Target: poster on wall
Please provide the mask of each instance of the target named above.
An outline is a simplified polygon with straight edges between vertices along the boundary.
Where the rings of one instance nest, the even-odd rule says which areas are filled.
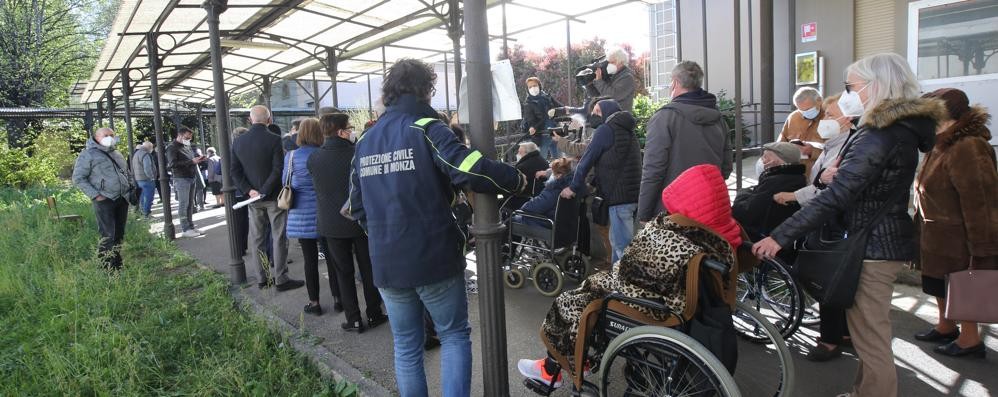
[[[810,85],[818,83],[818,56],[817,52],[796,53],[795,57],[796,85]]]
[[[816,22],[810,22],[801,25],[801,42],[804,43],[813,42],[817,40],[817,31]]]

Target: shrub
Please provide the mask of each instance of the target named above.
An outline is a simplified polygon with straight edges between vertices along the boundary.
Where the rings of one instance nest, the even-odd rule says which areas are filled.
[[[59,178],[67,179],[71,177],[73,168],[77,154],[73,151],[71,144],[80,139],[79,134],[74,134],[70,129],[50,128],[44,128],[35,139],[31,148],[31,157],[32,161],[46,161],[55,168],[56,174]],[[85,143],[86,136],[81,137]]]
[[[635,97],[632,112],[637,122],[635,132],[642,147],[644,147],[647,132],[646,129],[647,122],[654,113],[663,106],[667,105],[670,102],[668,98],[656,101],[648,96],[639,94]]]
[[[34,186],[42,186],[53,185],[59,182],[57,166],[51,163],[49,159],[43,158],[29,157],[27,150],[20,148],[9,148],[0,145],[0,187],[11,187],[21,189]],[[71,156],[74,160],[76,156]]]

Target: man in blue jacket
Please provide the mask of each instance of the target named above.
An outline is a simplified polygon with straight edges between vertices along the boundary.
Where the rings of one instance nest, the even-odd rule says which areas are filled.
[[[394,339],[396,381],[402,396],[424,396],[428,395],[423,364],[424,327],[423,306],[430,313],[442,345],[442,388],[444,396],[470,396],[471,354],[470,329],[463,272],[466,266],[464,255],[464,237],[450,209],[455,194],[452,185],[467,187],[477,192],[511,194],[522,191],[527,185],[527,179],[513,167],[483,157],[482,153],[468,149],[459,142],[451,129],[437,119],[437,114],[430,106],[436,75],[430,66],[419,60],[403,59],[396,62],[389,71],[383,84],[383,100],[387,108],[385,114],[358,141],[351,169],[351,195],[347,210],[368,232],[375,285],[379,287],[388,313]]]

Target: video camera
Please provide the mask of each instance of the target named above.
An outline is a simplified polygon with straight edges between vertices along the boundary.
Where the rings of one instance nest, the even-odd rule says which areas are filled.
[[[556,127],[552,127],[547,129],[550,133],[558,136],[563,138],[579,132],[578,129],[574,129],[570,128],[571,124],[574,120],[573,120],[572,116],[566,115],[555,117],[551,119],[558,125]]]
[[[576,70],[575,80],[577,84],[584,87],[592,83],[595,80],[597,68],[601,70],[603,79],[608,81],[612,76],[607,71],[608,62],[605,56],[598,57],[591,64],[582,66]]]

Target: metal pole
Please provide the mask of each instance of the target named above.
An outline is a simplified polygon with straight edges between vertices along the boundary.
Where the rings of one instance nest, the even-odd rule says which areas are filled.
[[[760,0],[760,73],[760,118],[761,132],[760,137],[761,143],[774,142],[774,82],[775,78],[774,65],[774,37],[773,0]]]
[[[203,150],[203,154],[207,155],[207,150],[208,144],[205,138],[205,127],[203,117],[203,108],[200,104],[196,111],[196,119],[197,117],[199,127],[198,127],[201,145]]]
[[[498,218],[497,195],[476,193],[475,203],[476,207],[473,231],[477,239],[476,252],[479,287],[479,303],[482,343],[484,386],[484,396],[509,396],[507,345],[502,276],[499,257],[500,241],[505,232]],[[488,158],[496,158],[492,111],[491,77],[489,55],[489,40],[487,28],[485,0],[464,0],[465,10],[468,81],[469,120],[472,146]]]
[[[94,132],[94,115],[92,110],[88,108],[85,112],[84,117],[84,127],[88,134],[88,136],[93,137]]]
[[[98,101],[96,105],[97,109],[96,122],[98,128],[103,128],[104,119],[104,113],[103,109],[104,107],[103,103],[104,99],[103,95]]]
[[[312,80],[313,100],[314,98],[313,105],[315,114],[318,115],[321,107],[320,102],[320,97],[318,84],[314,71],[312,74]]]
[[[448,16],[449,20],[448,25],[448,36],[452,39],[454,62],[455,88],[456,96],[456,107],[460,108],[460,87],[462,78],[461,63],[461,50],[460,39],[462,34],[461,17],[461,11],[459,5],[459,0],[448,0]]]
[[[673,0],[674,6],[674,22],[675,30],[676,52],[676,56],[677,64],[683,60],[682,55],[681,27],[681,17],[680,0]]]
[[[571,55],[572,51],[571,44],[571,38],[570,19],[566,18],[566,67],[567,83],[566,85],[568,90],[565,105],[570,107],[574,97],[575,86],[573,75],[572,59]]]
[[[444,53],[444,73],[445,97],[445,104],[447,111],[448,115],[450,115],[451,108],[450,105],[449,82],[449,69],[448,58],[446,53]]]
[[[135,150],[134,145],[133,133],[131,115],[131,108],[129,98],[131,92],[130,83],[130,78],[128,75],[128,69],[122,69],[121,74],[122,92],[122,96],[124,111],[124,118],[127,140],[129,158],[133,155]]]
[[[749,0],[748,3],[748,39],[749,45],[748,56],[749,68],[748,66],[749,82],[749,102],[754,110],[756,110],[755,99],[755,71],[754,30],[754,23],[753,0]],[[753,112],[752,117],[753,117],[754,133],[757,142],[758,141],[759,131],[759,116],[758,112]]]
[[[368,103],[369,107],[369,118],[374,120],[373,101],[371,79],[370,74],[366,74],[367,80]]]
[[[743,173],[742,160],[743,133],[742,112],[742,70],[741,47],[741,0],[733,0],[733,24],[734,36],[733,40],[734,46],[734,67],[735,71],[734,80],[734,113],[735,143],[733,146],[735,150],[736,189],[742,189],[742,177]]]
[[[387,73],[386,47],[382,46],[381,48],[382,60],[382,72],[383,80]]]
[[[337,77],[338,73],[338,59],[334,48],[330,47],[326,47],[326,68],[331,80],[331,93],[333,107],[339,109],[338,102]]]
[[[502,41],[503,59],[509,59],[508,39],[507,34],[507,21],[506,4],[506,0],[501,0],[502,31]]]
[[[114,130],[114,119],[113,115],[114,109],[114,102],[112,89],[108,87],[106,96],[107,100],[107,104],[108,112],[107,114],[108,118],[108,126]]]
[[[150,97],[153,109],[153,125],[157,150],[157,160],[159,172],[160,196],[163,210],[164,236],[171,241],[175,238],[175,230],[172,221],[172,213],[170,184],[168,179],[165,152],[165,142],[162,129],[161,109],[160,109],[157,72],[161,62],[158,55],[157,35],[149,32],[146,37],[146,49],[149,61]]]
[[[707,4],[706,0],[701,0],[702,32],[703,63],[702,68],[704,73],[703,84],[703,89],[708,91],[708,54],[707,23]]]
[[[796,77],[794,72],[795,68],[795,60],[798,26],[796,22],[796,0],[788,0],[788,20],[789,26],[788,30],[789,50],[788,58],[790,63],[789,68],[790,73],[788,73],[789,81],[788,103],[792,101],[792,97],[795,91],[796,85]],[[824,91],[821,92],[824,96]]]
[[[229,247],[230,279],[233,284],[246,284],[246,271],[241,252],[238,251],[236,242],[238,238],[233,227],[234,211],[232,207],[235,199],[233,182],[230,171],[231,167],[231,156],[227,96],[225,91],[219,30],[219,14],[225,11],[227,0],[207,0],[202,5],[208,13],[207,21],[209,32],[210,58],[212,67],[218,146],[221,155],[223,188],[225,212],[228,228]]]
[[[264,105],[269,109],[272,109],[271,97],[272,87],[272,81],[270,76],[263,76],[262,81],[261,93]]]

